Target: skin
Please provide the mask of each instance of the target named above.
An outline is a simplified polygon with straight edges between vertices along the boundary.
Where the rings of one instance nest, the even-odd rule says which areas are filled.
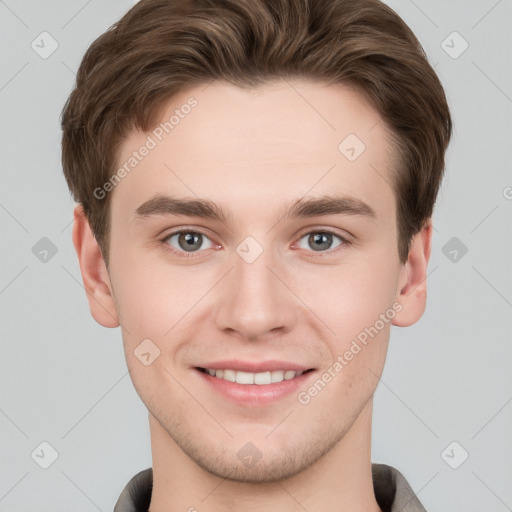
[[[278,81],[247,91],[219,81],[182,91],[168,103],[161,119],[165,120],[192,95],[199,103],[112,191],[111,247],[109,272],[79,204],[76,208],[73,238],[92,315],[104,327],[121,327],[126,359],[134,386],[149,412],[154,482],[150,512],[183,511],[194,507],[201,511],[268,510],[313,512],[327,510],[378,511],[371,478],[371,431],[372,397],[384,366],[391,325],[413,325],[423,314],[426,298],[426,274],[432,235],[430,222],[413,238],[407,263],[400,263],[397,246],[396,203],[392,182],[393,154],[385,124],[368,102],[357,92],[345,86],[304,81]],[[299,403],[295,392],[265,407],[248,407],[231,402],[210,387],[193,367],[209,361],[232,358],[256,361],[276,359],[295,362],[314,369],[300,390],[307,390],[349,347],[358,334],[396,304],[402,308],[307,405]],[[184,198],[205,198],[220,204],[230,215],[226,222],[199,217],[164,215],[137,219],[134,210],[158,193]],[[328,194],[344,195],[364,201],[376,215],[327,214],[308,218],[282,218],[281,213],[287,203],[304,196],[312,198]],[[183,227],[205,234],[202,244],[189,259],[178,237],[161,239]],[[352,163],[338,149],[338,144],[351,132],[365,142],[366,150]],[[119,166],[146,141],[147,133],[132,131],[120,147]],[[133,353],[142,340],[150,338],[161,354],[147,367]],[[254,238],[264,251],[250,264],[235,251],[248,235]],[[333,236],[331,245],[315,251],[307,235],[328,230],[347,239],[348,244]],[[251,464],[243,464],[236,453],[250,441],[262,458]],[[180,255],[164,250],[171,245]]]

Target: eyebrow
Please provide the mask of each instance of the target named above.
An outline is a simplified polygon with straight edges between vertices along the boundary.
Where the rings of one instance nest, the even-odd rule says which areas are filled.
[[[177,198],[158,194],[141,205],[134,211],[134,221],[156,216],[178,215],[198,217],[221,221],[226,224],[232,213],[225,211],[221,205],[205,199],[199,199]],[[375,219],[376,214],[374,209],[366,203],[354,197],[345,195],[339,196],[326,195],[316,198],[300,198],[285,205],[281,218],[305,218],[330,214],[363,216]]]

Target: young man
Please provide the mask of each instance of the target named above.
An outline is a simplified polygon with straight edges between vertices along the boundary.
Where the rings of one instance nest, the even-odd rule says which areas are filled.
[[[376,0],[142,0],[89,48],[79,69],[77,83],[63,111],[63,168],[76,202],[73,238],[92,315],[103,327],[121,327],[126,359],[133,383],[149,412],[153,465],[132,478],[117,501],[115,512],[232,511],[424,511],[402,474],[390,466],[371,463],[372,398],[384,366],[391,325],[410,326],[422,316],[426,299],[426,275],[432,236],[431,215],[444,167],[444,155],[451,133],[451,120],[442,87],[413,33],[391,9]]]

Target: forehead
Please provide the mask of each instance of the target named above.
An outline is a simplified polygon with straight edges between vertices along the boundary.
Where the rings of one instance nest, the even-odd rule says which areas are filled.
[[[313,196],[337,191],[371,203],[376,210],[388,211],[395,197],[391,185],[392,157],[386,125],[367,100],[358,92],[344,85],[327,85],[317,82],[279,80],[256,88],[243,89],[227,83],[216,81],[184,90],[173,97],[162,111],[158,124],[146,133],[132,131],[121,145],[117,166],[129,169],[126,177],[115,187],[113,201],[119,208],[132,211],[156,193],[190,197],[197,196],[231,204],[235,208],[251,208],[263,199],[285,202],[306,195]],[[151,149],[140,151],[143,145]]]

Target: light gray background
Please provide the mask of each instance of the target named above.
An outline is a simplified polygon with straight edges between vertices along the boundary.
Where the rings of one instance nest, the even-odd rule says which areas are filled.
[[[90,315],[71,238],[72,202],[63,177],[60,162],[60,113],[73,84],[78,65],[87,47],[135,2],[119,0],[0,1],[2,63],[0,76],[1,156],[0,220],[2,231],[0,289],[2,347],[0,420],[2,449],[0,491],[0,511],[110,511],[130,476],[151,465],[147,411],[133,389],[126,367],[119,329],[110,330],[97,325]],[[416,32],[446,89],[456,129],[447,157],[447,172],[434,217],[435,230],[428,282],[429,296],[426,313],[419,323],[407,329],[393,329],[387,365],[375,397],[373,445],[373,460],[390,464],[402,471],[429,511],[512,511],[512,371],[511,315],[512,311],[512,176],[511,172],[512,78],[512,0],[393,1],[388,2]],[[30,45],[45,30],[59,43],[56,51],[44,60]],[[58,459],[47,469],[41,469],[37,455],[44,440],[58,452]],[[45,236],[55,245],[58,252],[43,263],[31,250]],[[469,251],[454,262],[453,246],[446,245],[455,236]],[[470,45],[456,58],[464,44],[455,31]],[[461,463],[466,450],[470,457],[456,469],[450,468]]]

